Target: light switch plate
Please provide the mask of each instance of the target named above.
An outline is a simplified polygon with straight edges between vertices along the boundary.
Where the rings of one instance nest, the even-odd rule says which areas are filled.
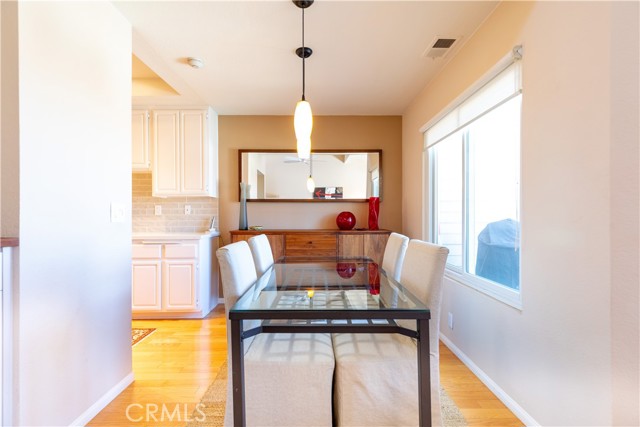
[[[125,222],[126,216],[126,208],[124,204],[120,203],[112,202],[110,206],[110,219],[112,223],[120,223]]]
[[[154,213],[157,217],[158,216],[162,215],[162,206],[160,205],[154,205]]]

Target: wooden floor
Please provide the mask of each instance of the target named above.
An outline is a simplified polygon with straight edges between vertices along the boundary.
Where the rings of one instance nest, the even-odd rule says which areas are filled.
[[[104,426],[184,426],[204,393],[217,374],[226,357],[226,331],[223,306],[219,306],[204,320],[141,320],[132,322],[134,328],[156,328],[156,330],[133,347],[133,367],[135,381],[90,422],[89,426],[99,427]],[[519,426],[523,425],[466,367],[448,348],[441,344],[440,349],[441,384],[460,409],[467,420],[469,426]]]

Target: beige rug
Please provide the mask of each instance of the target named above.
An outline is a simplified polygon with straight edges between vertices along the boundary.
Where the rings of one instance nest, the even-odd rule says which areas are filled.
[[[226,361],[222,366],[217,376],[205,393],[198,406],[190,418],[192,421],[188,423],[186,427],[223,427],[225,411],[227,379],[227,366]],[[447,394],[441,387],[441,404],[443,424],[446,427],[463,427],[467,425],[466,420],[459,409]]]
[[[139,342],[154,331],[155,331],[155,328],[132,328],[132,346],[138,343]]]

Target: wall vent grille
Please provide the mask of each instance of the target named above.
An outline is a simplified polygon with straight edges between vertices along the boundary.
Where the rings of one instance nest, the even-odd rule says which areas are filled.
[[[457,42],[459,38],[449,37],[436,37],[430,44],[423,54],[424,57],[434,58],[441,58],[445,56]]]

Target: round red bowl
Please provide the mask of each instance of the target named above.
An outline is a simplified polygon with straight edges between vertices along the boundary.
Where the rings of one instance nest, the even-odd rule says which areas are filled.
[[[337,215],[336,222],[337,226],[342,230],[349,230],[353,229],[356,223],[356,219],[354,213],[344,211]]]

